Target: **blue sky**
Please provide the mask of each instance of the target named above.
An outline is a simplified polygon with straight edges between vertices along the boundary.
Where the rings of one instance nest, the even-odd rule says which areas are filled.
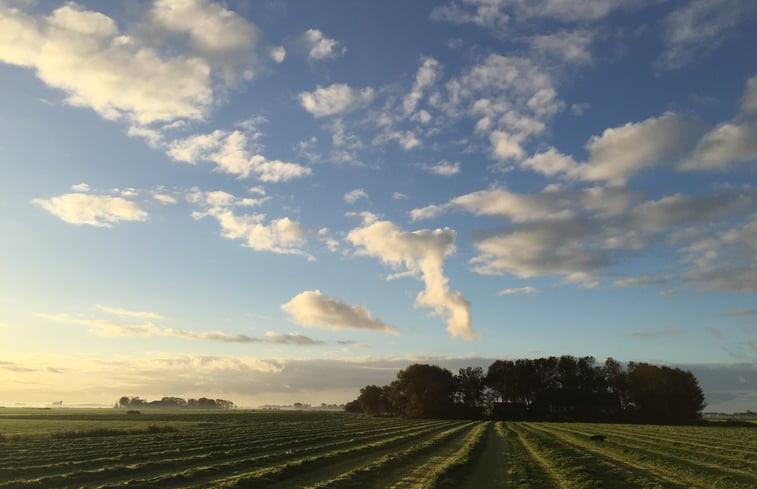
[[[217,395],[248,405],[265,402],[345,402],[365,383],[389,381],[398,367],[414,361],[485,365],[492,359],[569,354],[688,365],[701,369],[711,409],[750,409],[757,400],[757,187],[757,32],[757,5],[747,0],[641,1],[471,0],[443,2],[258,2],[191,0],[76,2],[0,1],[0,223],[4,229],[0,247],[0,401],[107,403],[121,395]]]

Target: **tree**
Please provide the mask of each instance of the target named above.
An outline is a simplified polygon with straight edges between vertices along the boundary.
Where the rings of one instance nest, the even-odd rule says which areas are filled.
[[[388,399],[385,398],[385,390],[382,388],[375,385],[368,385],[361,389],[357,401],[363,413],[374,415],[384,413],[390,411]]]
[[[484,382],[484,373],[481,367],[466,367],[460,369],[454,378],[455,386],[455,401],[462,404],[468,408],[477,408],[481,406],[483,402]]]
[[[643,422],[676,423],[686,423],[695,421],[701,417],[701,411],[705,407],[704,396],[696,379],[690,371],[684,371],[678,368],[660,367],[644,363],[638,363],[630,362],[628,368],[628,390],[629,406],[633,413],[635,418]]]
[[[393,402],[398,414],[413,418],[441,418],[450,417],[452,413],[454,382],[452,373],[445,369],[434,365],[414,364],[399,372],[396,381],[391,385]]]

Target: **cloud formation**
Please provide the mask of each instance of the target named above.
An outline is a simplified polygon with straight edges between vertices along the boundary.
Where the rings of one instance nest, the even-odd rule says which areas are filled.
[[[305,244],[304,234],[299,223],[286,217],[272,220],[266,222],[266,215],[261,213],[255,214],[236,214],[235,209],[240,206],[258,205],[260,199],[240,199],[231,194],[222,191],[208,192],[195,191],[187,194],[187,201],[197,204],[204,210],[193,212],[192,216],[196,219],[211,217],[218,221],[224,238],[243,241],[244,245],[257,251],[269,251],[281,254],[287,254],[308,255],[300,248]]]
[[[229,333],[218,331],[201,332],[172,328],[164,328],[151,323],[135,324],[128,324],[102,319],[91,319],[72,316],[65,314],[37,314],[41,318],[56,322],[86,326],[99,335],[110,337],[133,336],[160,337],[171,337],[205,341],[214,341],[226,343],[266,343],[300,345],[320,345],[325,343],[298,333],[281,334],[270,331],[266,332],[265,337],[261,338],[241,334]],[[139,316],[129,316],[139,319],[145,319]]]
[[[658,61],[661,67],[669,69],[679,68],[696,58],[700,58],[711,52],[727,38],[729,33],[740,24],[754,19],[757,12],[757,6],[751,0],[694,0],[680,6],[667,15],[664,21],[664,29],[663,38],[666,46]]]
[[[281,182],[303,177],[311,174],[311,169],[298,163],[286,162],[278,160],[271,160],[260,154],[262,147],[257,141],[263,134],[252,126],[248,125],[248,128],[231,131],[227,131],[219,129],[207,134],[198,134],[181,139],[177,139],[167,144],[167,154],[174,160],[192,164],[202,161],[211,162],[215,164],[218,171],[246,178],[253,175],[263,182]]]
[[[307,111],[316,117],[321,117],[334,115],[349,112],[368,105],[374,99],[374,90],[369,87],[358,89],[352,88],[345,84],[333,84],[327,87],[317,86],[316,90],[309,92],[303,92],[299,94],[298,99],[302,107]]]
[[[350,231],[346,237],[356,248],[356,254],[377,257],[384,263],[418,277],[424,282],[425,288],[416,297],[416,305],[431,308],[435,315],[444,318],[451,336],[471,340],[478,336],[472,327],[470,304],[460,292],[451,290],[448,285],[448,278],[444,275],[443,264],[445,258],[454,252],[456,232],[449,228],[431,230],[403,231],[390,221],[381,221],[365,213],[363,225]]]
[[[510,288],[504,289],[498,292],[497,295],[501,296],[521,294],[533,294],[538,292],[538,289],[532,286],[525,286],[518,288]]]
[[[120,31],[116,22],[106,15],[86,9],[74,3],[68,3],[46,16],[34,16],[17,9],[0,6],[0,61],[34,69],[38,78],[49,86],[62,90],[66,93],[66,102],[71,105],[91,108],[106,119],[125,120],[139,124],[180,119],[203,119],[213,101],[210,64],[202,58],[189,56],[164,56],[156,49],[144,43],[138,38]]]
[[[120,197],[115,197],[108,195],[98,195],[79,193],[67,193],[47,199],[38,198],[32,200],[32,202],[64,221],[70,223],[78,225],[89,225],[97,227],[110,227],[115,223],[122,221],[143,221],[147,219],[148,213],[142,209],[135,203]]]
[[[373,316],[365,306],[347,304],[335,298],[325,296],[318,290],[301,292],[281,306],[282,310],[289,314],[296,323],[308,327],[320,327],[337,330],[348,329],[378,331],[398,335],[399,331],[394,327]]]
[[[347,48],[343,44],[336,40],[325,36],[319,29],[309,29],[302,34],[301,40],[304,45],[308,58],[314,60],[320,60],[339,57],[347,53]]]
[[[585,146],[589,156],[588,162],[577,163],[572,157],[561,154],[552,148],[544,152],[535,155],[523,162],[522,166],[549,176],[553,176],[561,174],[570,179],[604,182],[616,186],[623,185],[632,177],[649,167],[666,164],[671,166],[682,158],[692,147],[696,139],[702,132],[702,125],[672,113],[666,113],[658,117],[653,117],[637,123],[627,123],[622,126],[605,129],[602,134],[589,139]]]

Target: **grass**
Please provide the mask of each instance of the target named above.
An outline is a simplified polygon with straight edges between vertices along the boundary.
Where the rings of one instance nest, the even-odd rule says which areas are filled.
[[[757,487],[757,427],[714,424],[703,426],[654,426],[566,423],[506,423],[374,418],[340,412],[172,411],[143,409],[140,415],[126,414],[126,410],[28,409],[7,408],[0,411],[0,489],[89,487],[172,488],[242,487],[335,489],[430,488],[483,488],[594,489],[618,488],[679,489],[683,488],[742,489]],[[590,440],[593,433],[606,436],[604,443]]]

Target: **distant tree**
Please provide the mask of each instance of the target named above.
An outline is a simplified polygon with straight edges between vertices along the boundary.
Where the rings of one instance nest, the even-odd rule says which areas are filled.
[[[635,419],[644,422],[677,423],[687,423],[698,420],[705,406],[703,393],[696,379],[691,372],[665,366],[661,367],[644,363],[630,362],[628,368],[628,389],[629,407]]]
[[[628,381],[627,374],[620,363],[609,356],[605,361],[603,369],[603,373],[606,385],[609,392],[617,397],[618,408],[622,411],[626,409],[627,403],[627,397]]]
[[[362,409],[359,402],[356,400],[355,400],[347,402],[344,406],[344,409],[346,412],[361,413]]]
[[[414,364],[399,372],[396,380],[392,385],[392,396],[395,407],[400,415],[415,418],[443,418],[451,416],[453,409],[454,380],[451,372],[443,368],[434,365]]]
[[[385,398],[385,394],[384,389],[375,385],[368,385],[360,390],[360,394],[357,400],[361,408],[362,412],[373,415],[385,413],[390,411],[390,406],[389,399]]]
[[[479,407],[483,404],[484,380],[485,376],[481,367],[466,367],[460,369],[454,377],[455,389],[455,401],[471,408],[475,408]]]

